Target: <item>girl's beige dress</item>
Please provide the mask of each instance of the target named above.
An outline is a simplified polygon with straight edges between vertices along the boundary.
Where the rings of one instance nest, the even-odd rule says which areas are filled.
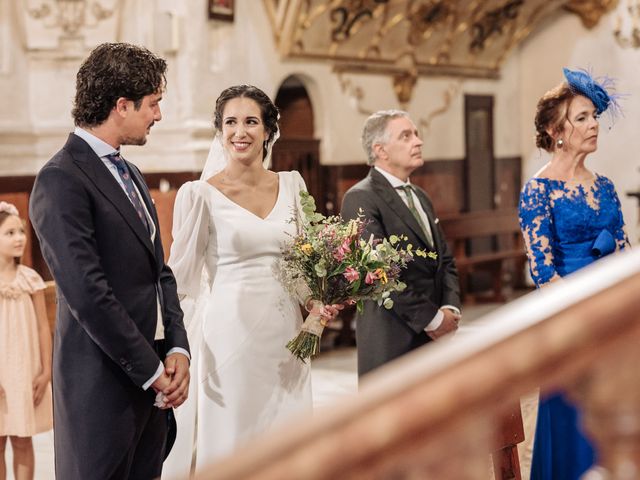
[[[45,289],[45,285],[41,277],[34,270],[19,264],[16,278],[10,283],[0,282],[0,384],[4,390],[4,397],[0,398],[0,436],[15,436],[26,437],[52,429],[52,405],[51,388],[49,384],[40,405],[34,407],[32,382],[39,372],[41,367],[37,318],[31,296],[36,291]]]

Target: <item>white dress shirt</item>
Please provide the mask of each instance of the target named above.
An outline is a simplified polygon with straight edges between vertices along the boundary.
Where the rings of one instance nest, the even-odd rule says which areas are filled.
[[[404,203],[409,207],[408,199],[404,190],[400,190],[399,187],[403,187],[407,185],[412,186],[408,178],[406,182],[377,166],[373,167],[386,178]],[[422,206],[420,201],[413,190],[411,190],[414,205],[427,231],[425,232],[431,244],[435,246],[433,234],[428,217]],[[446,308],[460,315],[460,311],[457,307],[450,305],[442,305],[429,324],[424,328],[425,332],[429,332],[437,330],[441,325],[444,318],[444,314],[441,309]]]
[[[126,196],[130,199],[116,166],[107,156],[119,152],[110,145],[80,127],[76,127],[73,133],[86,141],[91,148],[101,160],[124,191]],[[155,237],[157,233],[157,228],[151,216],[136,184],[133,182],[135,188],[144,210],[150,230],[150,237],[153,244]],[[157,309],[157,318],[156,331],[154,340],[164,339],[164,330],[162,312],[158,296],[156,297]],[[164,365],[161,361],[154,375],[141,387],[146,391],[162,373],[164,369]],[[174,353],[180,353],[186,356],[190,361],[190,355],[185,349],[178,347],[174,347],[166,353],[168,356]]]

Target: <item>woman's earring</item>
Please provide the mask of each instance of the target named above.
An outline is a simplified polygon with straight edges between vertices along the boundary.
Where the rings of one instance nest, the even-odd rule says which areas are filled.
[[[559,150],[560,149],[563,147],[564,143],[562,139],[558,139],[556,142],[556,146]]]

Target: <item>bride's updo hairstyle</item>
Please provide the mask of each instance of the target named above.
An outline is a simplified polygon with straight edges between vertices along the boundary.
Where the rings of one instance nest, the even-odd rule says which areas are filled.
[[[263,123],[269,134],[268,138],[263,147],[263,158],[267,156],[268,145],[270,145],[279,130],[278,123],[279,113],[277,107],[265,93],[257,87],[249,85],[237,85],[224,89],[216,101],[214,116],[214,127],[218,132],[222,132],[222,121],[224,109],[229,100],[243,97],[252,99],[257,103],[260,109]]]
[[[567,82],[563,82],[544,94],[537,104],[535,119],[536,139],[536,146],[543,149],[548,152],[552,153],[556,146],[554,139],[550,136],[547,130],[558,133],[562,132],[564,122],[567,118],[568,111],[568,107],[572,99],[577,95]]]

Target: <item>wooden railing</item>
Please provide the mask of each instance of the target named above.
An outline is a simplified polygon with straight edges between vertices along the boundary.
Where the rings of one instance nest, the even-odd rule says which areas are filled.
[[[488,453],[493,446],[499,417],[523,395],[540,386],[544,392],[561,388],[570,393],[583,408],[587,429],[598,444],[601,466],[611,475],[603,478],[621,480],[640,478],[640,304],[640,249],[607,258],[573,276],[511,303],[486,317],[476,333],[429,346],[388,365],[368,377],[358,394],[315,412],[312,418],[298,417],[270,435],[256,440],[226,460],[213,465],[197,478],[204,480],[427,479],[447,480],[488,479]]]

